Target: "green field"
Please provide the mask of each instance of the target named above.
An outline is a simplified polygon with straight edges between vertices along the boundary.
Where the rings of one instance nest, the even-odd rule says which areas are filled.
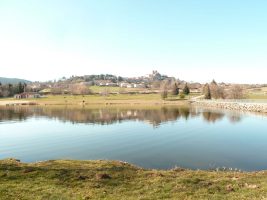
[[[113,200],[122,199],[127,199],[131,200],[142,199],[152,200],[159,199],[195,199],[199,200],[204,199],[234,199],[238,200],[243,199],[266,199],[267,195],[267,172],[254,172],[248,173],[223,171],[198,171],[186,170],[178,168],[173,170],[147,170],[136,167],[126,163],[115,161],[66,161],[62,160],[41,162],[29,164],[24,164],[11,159],[0,161],[0,199],[6,199],[10,200],[21,199],[21,200],[28,199],[40,200],[59,199],[65,200],[70,199],[109,199]]]
[[[248,99],[267,99],[267,95],[259,93],[249,93],[247,96]]]
[[[249,89],[246,91],[246,95],[248,99],[267,99],[267,87],[263,87],[261,88],[257,88]]]
[[[110,94],[106,96],[97,94],[92,95],[49,95],[41,98],[35,99],[28,99],[16,100],[13,98],[4,98],[0,99],[0,103],[7,102],[20,102],[27,101],[41,105],[84,105],[105,104],[103,105],[112,104],[148,104],[152,105],[159,104],[179,104],[184,103],[190,98],[194,96],[194,94],[184,97],[186,98],[181,100],[179,96],[173,96],[169,95],[167,99],[162,100],[160,94]]]

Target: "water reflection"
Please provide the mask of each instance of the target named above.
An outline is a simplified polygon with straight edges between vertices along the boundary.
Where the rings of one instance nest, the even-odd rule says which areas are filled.
[[[222,119],[225,115],[222,113],[213,112],[209,111],[204,111],[202,114],[204,119],[209,122],[213,122],[213,123]]]
[[[236,112],[232,113],[221,112],[216,110],[205,110],[193,107],[161,107],[149,108],[127,107],[102,107],[98,108],[94,107],[93,108],[89,107],[44,107],[32,106],[30,107],[4,107],[0,108],[0,121],[22,121],[34,117],[45,117],[53,119],[57,119],[64,122],[68,121],[74,123],[85,123],[100,124],[105,125],[123,121],[128,120],[136,120],[146,122],[150,124],[154,127],[159,127],[163,122],[175,121],[181,118],[187,120],[193,118],[203,118],[203,120],[207,122],[214,123],[219,121],[226,117],[230,122],[237,123],[241,121],[242,119],[241,115]]]
[[[102,107],[69,107],[55,106],[40,107],[36,106],[14,107],[0,107],[0,159],[11,157],[18,158],[25,162],[31,162],[54,159],[70,159],[93,160],[98,159],[121,160],[147,168],[168,169],[178,166],[194,169],[207,169],[225,166],[245,170],[260,170],[267,169],[267,148],[266,144],[267,138],[266,132],[267,128],[266,118],[253,116],[241,112],[211,109],[205,109],[198,107],[157,106],[151,107],[130,106],[126,107],[121,106],[117,107],[109,105]]]

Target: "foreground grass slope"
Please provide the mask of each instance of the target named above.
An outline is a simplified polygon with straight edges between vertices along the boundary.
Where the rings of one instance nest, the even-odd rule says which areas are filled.
[[[129,164],[115,161],[71,161],[65,160],[49,161],[29,164],[21,163],[11,159],[0,161],[0,199],[104,199],[184,199],[267,199],[267,172],[254,172],[250,173],[234,172],[197,171],[178,169],[165,171],[161,170],[147,170],[136,167]]]

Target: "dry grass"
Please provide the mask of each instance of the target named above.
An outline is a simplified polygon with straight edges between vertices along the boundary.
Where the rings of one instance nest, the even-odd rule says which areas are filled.
[[[0,163],[0,199],[47,199],[131,199],[152,199],[233,199],[263,199],[267,197],[267,172],[253,172],[249,173],[222,171],[217,172],[213,171],[196,171],[180,169],[168,170],[147,170],[136,167],[126,163],[115,161],[70,161],[62,160],[50,161],[28,164],[21,163],[14,160],[2,160]]]

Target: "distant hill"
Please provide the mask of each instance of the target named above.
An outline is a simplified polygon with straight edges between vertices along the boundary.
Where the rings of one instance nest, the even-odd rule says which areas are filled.
[[[0,82],[3,84],[10,84],[8,83],[13,84],[18,84],[19,82],[28,84],[32,82],[27,80],[15,78],[8,78],[0,77]]]

